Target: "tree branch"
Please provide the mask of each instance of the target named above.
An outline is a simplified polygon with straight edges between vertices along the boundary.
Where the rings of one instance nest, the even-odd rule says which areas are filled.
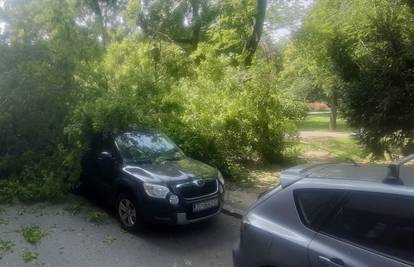
[[[254,55],[256,51],[263,31],[263,28],[266,11],[267,4],[267,0],[257,0],[257,5],[256,9],[255,22],[254,24],[252,33],[249,38],[244,48],[245,60],[244,64],[247,66],[251,65],[252,60]]]

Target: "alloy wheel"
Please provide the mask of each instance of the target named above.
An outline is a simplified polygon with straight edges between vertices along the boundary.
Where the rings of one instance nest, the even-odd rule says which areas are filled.
[[[133,203],[128,199],[124,198],[119,201],[118,211],[120,219],[123,224],[128,227],[132,227],[136,224],[137,218],[137,214],[136,209]]]

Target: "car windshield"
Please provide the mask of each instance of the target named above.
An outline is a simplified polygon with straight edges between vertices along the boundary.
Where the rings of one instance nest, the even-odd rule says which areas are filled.
[[[128,132],[119,135],[114,139],[120,151],[121,155],[125,161],[130,162],[156,161],[157,160],[178,160],[184,156],[183,152],[167,137],[165,135],[158,133],[148,133]]]

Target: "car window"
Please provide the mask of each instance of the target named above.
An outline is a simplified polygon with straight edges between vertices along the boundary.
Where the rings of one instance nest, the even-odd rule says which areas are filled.
[[[354,193],[350,197],[339,210],[337,214],[322,228],[322,232],[356,244],[375,251],[409,262],[414,263],[414,199],[402,197],[385,195]]]
[[[131,161],[154,160],[159,159],[172,160],[179,159],[184,156],[183,152],[166,136],[162,134],[156,133],[146,133],[132,132],[129,132],[118,135],[115,139],[115,143],[116,142],[122,156],[126,161]]]
[[[303,189],[294,191],[296,205],[301,219],[304,224],[312,229],[317,231],[319,227],[328,216],[332,213],[346,193],[345,191],[324,189]]]

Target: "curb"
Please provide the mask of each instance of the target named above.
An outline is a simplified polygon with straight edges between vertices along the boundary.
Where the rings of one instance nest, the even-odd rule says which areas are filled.
[[[223,210],[222,208],[222,213],[233,217],[238,219],[242,219],[244,215],[244,213],[243,211],[239,209],[235,209],[227,205],[224,205]]]

